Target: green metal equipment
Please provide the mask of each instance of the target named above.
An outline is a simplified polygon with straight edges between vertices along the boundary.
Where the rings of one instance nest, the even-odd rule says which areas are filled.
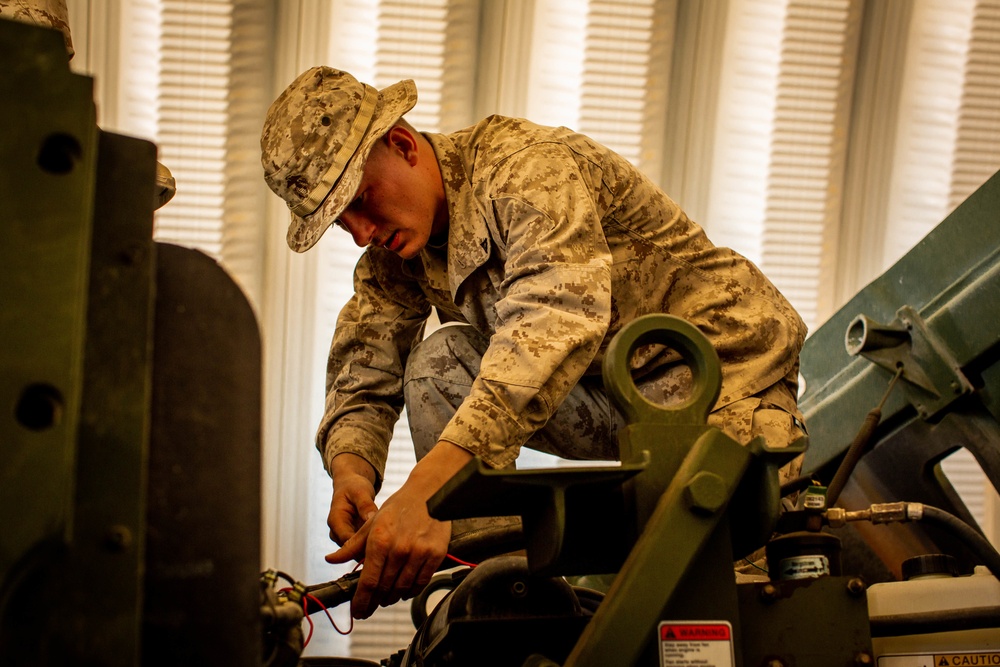
[[[788,448],[771,449],[760,438],[745,448],[705,421],[722,385],[719,362],[707,339],[689,323],[669,315],[650,315],[632,322],[611,342],[605,364],[605,385],[630,422],[620,435],[622,467],[496,472],[473,461],[429,501],[432,514],[445,520],[488,514],[523,516],[528,569],[532,575],[552,575],[617,573],[602,602],[567,655],[527,655],[532,646],[522,647],[524,664],[573,666],[710,664],[734,666],[796,664],[818,667],[851,664],[861,656],[872,658],[863,583],[853,577],[834,576],[786,581],[763,580],[737,584],[733,562],[764,544],[778,518],[778,468],[806,450],[804,441]],[[658,407],[640,395],[628,372],[630,355],[645,344],[665,344],[678,351],[693,373],[692,396],[675,408]],[[471,619],[454,620],[435,642],[446,647],[457,665],[478,655],[479,665],[521,664],[510,654],[493,663],[474,642],[464,643],[461,625],[491,620]],[[623,562],[609,561],[603,543],[620,540],[632,546]],[[558,492],[553,503],[543,503],[552,489],[580,489],[577,494]],[[775,502],[761,516],[758,498],[772,498]],[[432,649],[422,656],[432,664],[436,654]],[[607,527],[628,527],[608,534]],[[739,529],[748,520],[755,529]],[[738,508],[753,507],[751,516]]]
[[[261,663],[259,567],[260,342],[255,317],[245,297],[216,262],[202,253],[152,241],[157,149],[151,143],[102,131],[96,124],[91,79],[71,73],[61,33],[0,19],[0,100],[0,223],[4,232],[0,252],[0,406],[0,664],[11,667],[47,665],[252,665]]]
[[[778,449],[759,439],[744,447],[705,421],[720,392],[720,363],[705,337],[688,323],[665,314],[640,318],[622,330],[607,349],[604,384],[629,423],[620,434],[621,465],[499,472],[472,461],[430,501],[430,510],[441,519],[518,515],[522,527],[478,544],[486,558],[480,566],[438,575],[449,592],[439,606],[414,615],[417,632],[411,645],[382,661],[384,667],[611,667],[836,667],[877,664],[872,637],[950,628],[1000,629],[996,608],[900,618],[870,618],[866,598],[871,583],[899,577],[903,560],[940,552],[957,555],[965,573],[979,563],[1000,574],[1000,555],[983,541],[962,501],[940,474],[940,459],[962,446],[972,452],[996,487],[1000,479],[1000,267],[1000,174],[989,181],[897,265],[869,286],[809,339],[802,357],[809,442]],[[205,254],[152,241],[156,150],[147,142],[103,132],[96,126],[90,79],[70,74],[60,34],[0,19],[0,51],[11,66],[0,72],[0,118],[10,131],[0,132],[0,222],[7,233],[0,249],[0,363],[5,379],[0,388],[0,665],[25,665],[296,665],[299,660],[304,594],[334,605],[350,600],[358,575],[279,593],[274,570],[260,576],[260,341],[253,312],[233,281]],[[678,351],[694,377],[689,400],[668,409],[641,397],[627,370],[633,353],[644,345],[664,345]],[[778,468],[805,452],[803,483],[779,488]],[[942,515],[929,506],[943,507],[963,529],[916,521]],[[764,549],[768,574],[735,573],[746,568]],[[302,659],[301,665],[364,665],[364,660]],[[797,493],[797,506],[780,510]]]

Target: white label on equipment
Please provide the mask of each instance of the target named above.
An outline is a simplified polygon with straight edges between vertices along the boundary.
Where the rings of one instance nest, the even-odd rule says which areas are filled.
[[[660,649],[660,667],[734,667],[734,658],[732,628],[728,621],[662,621],[658,626]]]
[[[779,565],[780,575],[781,580],[793,580],[818,577],[831,574],[829,560],[824,555],[805,555],[781,560]]]
[[[804,497],[803,507],[807,509],[824,509],[826,505],[826,497],[821,494],[806,494]]]
[[[1000,666],[1000,652],[957,652],[926,654],[907,654],[885,655],[878,657],[877,667],[977,667]]]

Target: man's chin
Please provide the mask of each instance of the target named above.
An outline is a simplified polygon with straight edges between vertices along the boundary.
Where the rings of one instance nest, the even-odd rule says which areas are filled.
[[[405,260],[409,260],[413,259],[419,255],[420,247],[415,251],[410,248],[410,246],[404,246],[395,252],[399,257]]]
[[[405,260],[415,259],[427,245],[427,239],[411,239],[410,242],[401,244],[401,246],[394,251],[398,256]]]

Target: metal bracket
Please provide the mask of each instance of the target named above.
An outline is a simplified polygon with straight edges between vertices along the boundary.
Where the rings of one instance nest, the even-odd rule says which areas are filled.
[[[878,324],[864,315],[857,316],[848,327],[845,338],[846,351],[852,355],[860,355],[893,373],[902,370],[901,379],[905,381],[903,387],[907,400],[916,410],[922,419],[929,420],[934,418],[960,397],[973,391],[973,386],[963,373],[946,344],[931,332],[917,311],[908,305],[897,310],[897,319],[887,325]]]

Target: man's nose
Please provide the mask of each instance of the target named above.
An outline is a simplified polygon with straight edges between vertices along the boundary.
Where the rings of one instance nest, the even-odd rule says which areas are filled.
[[[340,217],[340,222],[351,235],[356,245],[360,247],[365,247],[370,244],[375,232],[375,226],[363,216],[345,212]]]

